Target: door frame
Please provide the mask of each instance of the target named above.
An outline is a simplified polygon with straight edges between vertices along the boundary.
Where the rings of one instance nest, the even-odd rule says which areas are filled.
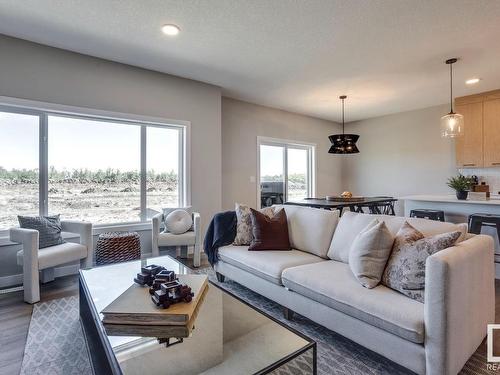
[[[303,149],[308,151],[308,162],[307,169],[308,167],[307,183],[308,195],[313,197],[316,196],[316,150],[317,144],[315,143],[294,140],[277,138],[261,136],[257,136],[256,148],[257,150],[257,162],[256,185],[256,198],[257,202],[256,207],[261,209],[261,184],[260,177],[261,179],[260,162],[260,145],[278,146],[284,148],[283,162],[284,184],[284,195],[285,201],[287,200],[288,190],[288,154],[287,152],[288,148]]]

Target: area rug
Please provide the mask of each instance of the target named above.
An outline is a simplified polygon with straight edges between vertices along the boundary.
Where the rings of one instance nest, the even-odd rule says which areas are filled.
[[[78,316],[78,297],[69,297],[42,303],[35,305],[30,325],[21,374],[71,374],[91,374],[90,363]],[[243,299],[277,319],[308,336],[317,342],[317,356],[318,374],[347,374],[351,375],[364,374],[375,375],[382,374],[386,375],[411,374],[408,370],[381,356],[301,316],[296,314],[293,321],[284,320],[280,306],[269,299],[265,298],[230,280],[223,283],[217,283],[211,270],[199,270],[200,273],[208,273],[209,277],[213,282]],[[485,353],[478,351],[471,358],[462,371],[460,375],[471,375],[494,374],[486,369]],[[296,368],[289,371],[279,371],[280,375],[288,373],[300,375]]]
[[[79,297],[75,296],[34,304],[21,370],[21,375],[69,375],[92,374],[89,358],[79,319]]]

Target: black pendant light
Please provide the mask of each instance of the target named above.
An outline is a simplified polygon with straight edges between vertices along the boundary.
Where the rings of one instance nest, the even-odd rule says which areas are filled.
[[[359,153],[359,149],[356,145],[357,140],[359,139],[359,135],[353,134],[345,134],[344,113],[344,101],[347,97],[345,94],[339,97],[342,101],[342,134],[338,134],[330,135],[329,139],[332,144],[328,152],[334,154],[350,154]]]

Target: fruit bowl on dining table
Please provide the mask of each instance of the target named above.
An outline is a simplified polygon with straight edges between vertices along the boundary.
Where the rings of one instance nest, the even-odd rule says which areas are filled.
[[[342,194],[338,195],[330,196],[326,196],[325,200],[330,201],[342,202],[357,201],[361,201],[365,198],[359,196],[355,197],[350,191],[344,191]]]

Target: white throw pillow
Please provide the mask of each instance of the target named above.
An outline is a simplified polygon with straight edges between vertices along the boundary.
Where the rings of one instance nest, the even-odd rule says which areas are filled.
[[[385,222],[375,219],[355,237],[349,252],[349,265],[354,275],[364,287],[371,289],[380,283],[386,264],[390,256],[394,240],[393,236],[387,227]]]
[[[327,253],[336,227],[339,219],[338,209],[334,211],[315,208],[304,207],[292,205],[283,205],[287,216],[289,236],[292,248],[310,253],[319,256],[323,258],[327,258]]]
[[[186,211],[187,210],[177,209],[168,214],[165,220],[165,226],[167,231],[173,234],[181,234],[186,232],[192,227],[193,223],[191,214]]]
[[[427,237],[433,236],[437,234],[446,233],[454,231],[460,231],[463,235],[457,240],[457,244],[466,238],[467,224],[456,224],[425,219],[417,218],[411,218],[383,215],[377,215],[357,213],[348,211],[342,215],[336,228],[327,254],[330,259],[348,263],[349,255],[349,250],[355,237],[374,219],[385,222],[391,234],[395,237],[397,233],[404,223],[406,221]]]

